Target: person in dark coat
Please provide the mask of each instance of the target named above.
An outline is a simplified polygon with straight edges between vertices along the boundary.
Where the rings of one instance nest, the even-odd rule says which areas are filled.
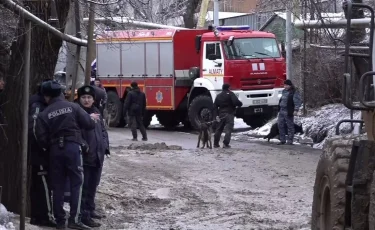
[[[142,135],[142,139],[143,141],[147,141],[147,133],[145,127],[143,123],[143,116],[145,115],[146,109],[146,97],[145,93],[141,92],[136,82],[132,82],[131,85],[132,89],[128,94],[125,101],[124,108],[125,113],[127,113],[129,126],[131,129],[132,134],[133,138],[133,141],[137,141],[137,128],[138,126]]]
[[[94,104],[99,110],[102,117],[103,117],[104,109],[107,102],[107,94],[105,90],[103,88],[93,85],[92,86],[95,91],[95,99]]]
[[[49,180],[49,158],[48,153],[39,146],[35,134],[36,122],[38,115],[48,106],[41,92],[41,84],[38,86],[37,93],[31,96],[29,100],[29,113],[28,136],[29,151],[28,152],[31,165],[31,175],[30,198],[31,207],[30,224],[34,225],[43,226],[56,227],[56,223],[53,216],[51,197],[51,192]]]
[[[282,95],[279,102],[279,110],[278,119],[279,133],[280,141],[279,145],[287,144],[289,145],[293,145],[294,133],[295,133],[294,120],[294,116],[297,115],[302,103],[301,98],[299,93],[296,89],[291,80],[284,80],[284,90],[282,91]],[[285,126],[287,126],[288,134],[288,140],[286,137]]]
[[[214,114],[217,115],[216,118],[219,123],[215,132],[214,137],[214,147],[216,148],[220,147],[219,143],[222,132],[224,131],[225,133],[223,144],[223,148],[230,148],[231,133],[232,133],[234,127],[234,123],[235,113],[237,107],[241,107],[243,104],[231,90],[230,92],[230,84],[223,84],[221,93],[216,96],[214,103]]]
[[[87,152],[83,154],[84,182],[83,186],[82,201],[81,211],[82,215],[82,222],[89,227],[100,227],[101,224],[93,220],[93,215],[98,216],[95,212],[95,195],[100,179],[105,155],[109,153],[109,144],[108,135],[104,125],[103,119],[100,119],[95,125],[95,129],[91,130],[81,129],[83,139],[86,141],[89,147]],[[95,89],[91,86],[82,86],[78,91],[79,105],[89,114],[93,113],[100,114],[99,110],[94,106],[95,96]]]
[[[89,84],[94,87],[95,91],[95,103],[94,105],[99,109],[102,116],[103,116],[105,105],[106,107],[108,97],[104,87],[103,86],[99,78],[95,78],[94,81],[93,81]]]
[[[41,91],[48,105],[38,116],[36,126],[36,138],[41,147],[49,152],[50,164],[50,178],[53,195],[53,210],[58,229],[65,229],[65,212],[63,209],[64,193],[66,180],[69,178],[71,195],[70,202],[70,214],[68,223],[68,227],[72,229],[91,229],[81,222],[81,215],[80,211],[83,180],[82,152],[88,151],[82,136],[82,129],[91,130],[95,128],[95,122],[99,121],[99,116],[94,113],[89,114],[82,109],[79,105],[65,100],[62,96],[62,88],[60,84],[55,81],[43,82]]]

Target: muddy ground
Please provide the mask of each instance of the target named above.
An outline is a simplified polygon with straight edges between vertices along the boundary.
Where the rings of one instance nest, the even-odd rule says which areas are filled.
[[[158,145],[158,149],[154,149],[154,145],[145,145],[141,142],[134,144],[130,147],[130,131],[126,129],[110,129],[111,145],[111,157],[106,159],[101,182],[97,196],[97,207],[106,213],[107,218],[102,221],[103,226],[99,229],[107,229],[176,230],[180,229],[209,230],[241,229],[245,230],[256,229],[310,229],[310,217],[312,198],[312,191],[316,166],[321,151],[309,147],[299,146],[280,146],[258,141],[233,141],[231,149],[195,149],[197,135],[187,133],[156,130],[149,131],[149,143],[159,143],[164,142],[168,145],[174,145],[171,150],[165,150],[165,145]]]

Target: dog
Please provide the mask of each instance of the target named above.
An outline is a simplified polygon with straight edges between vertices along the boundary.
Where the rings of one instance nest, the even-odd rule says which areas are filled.
[[[268,143],[269,142],[271,138],[272,139],[279,135],[279,131],[278,124],[276,121],[271,127],[270,132],[262,139],[268,139]],[[304,133],[302,125],[301,126],[296,124],[294,124],[295,134],[299,133],[302,134]],[[288,132],[287,127],[285,124],[285,131],[286,135]]]
[[[202,143],[202,149],[204,149],[206,147],[212,149],[212,143],[211,139],[212,133],[212,128],[213,122],[204,122],[206,123],[201,123],[200,126],[198,138],[197,148],[199,148],[200,144],[201,141]]]

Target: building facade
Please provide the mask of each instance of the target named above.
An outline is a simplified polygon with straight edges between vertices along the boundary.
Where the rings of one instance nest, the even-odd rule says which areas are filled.
[[[220,11],[223,12],[231,12],[246,13],[250,13],[255,11],[257,4],[257,0],[219,0],[220,7]],[[209,10],[213,10],[213,1],[211,1],[209,6]]]

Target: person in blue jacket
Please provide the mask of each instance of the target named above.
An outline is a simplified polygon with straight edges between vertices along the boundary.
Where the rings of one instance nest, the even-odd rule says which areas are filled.
[[[88,149],[87,153],[83,153],[84,181],[83,187],[81,211],[82,215],[82,222],[89,227],[99,227],[101,224],[92,219],[97,216],[95,212],[95,195],[100,179],[105,155],[109,153],[109,146],[108,135],[104,125],[103,119],[102,118],[97,121],[93,130],[87,130],[83,129],[81,130],[83,139],[87,142]],[[99,109],[94,105],[96,93],[94,88],[91,86],[83,86],[77,90],[79,100],[78,101],[79,105],[89,114],[93,113],[100,114]]]
[[[294,117],[297,115],[302,103],[301,97],[299,92],[294,85],[291,80],[288,79],[284,81],[284,90],[282,91],[282,95],[279,102],[278,126],[279,130],[280,143],[277,145],[282,145],[286,144],[289,145],[293,145],[294,133],[295,133],[294,124]],[[285,125],[288,131],[286,139]]]
[[[68,228],[75,229],[91,229],[81,222],[81,198],[83,179],[82,152],[86,152],[87,146],[82,138],[82,134],[81,130],[93,130],[100,117],[94,113],[89,114],[82,109],[79,105],[65,100],[62,95],[62,87],[57,81],[47,81],[42,84],[41,91],[48,106],[37,116],[35,134],[37,141],[41,147],[49,152],[50,167],[49,171],[51,184],[53,193],[53,210],[58,229],[65,229],[66,215],[63,209],[63,205],[65,182],[69,177],[71,194],[70,203],[70,214],[68,224]]]
[[[36,136],[36,123],[38,115],[48,106],[41,91],[41,82],[38,86],[37,93],[31,96],[29,100],[29,114],[28,137],[28,143],[29,147],[28,156],[30,160],[31,174],[30,199],[30,222],[32,225],[56,227],[56,223],[53,215],[51,197],[51,188],[49,178],[49,154],[39,146]],[[50,81],[47,79],[42,82]]]

